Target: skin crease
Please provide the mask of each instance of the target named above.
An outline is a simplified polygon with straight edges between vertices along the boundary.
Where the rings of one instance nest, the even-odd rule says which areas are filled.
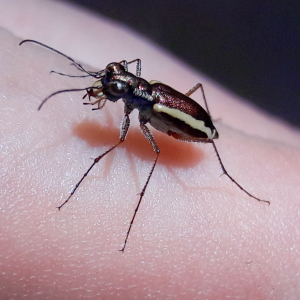
[[[299,225],[299,131],[257,111],[156,47],[118,25],[60,3],[39,1],[2,1],[1,25],[11,32],[0,30],[0,57],[1,61],[0,80],[1,98],[0,135],[1,139],[0,240],[0,299],[218,299],[233,298],[256,299],[298,299],[300,286]],[[120,252],[138,198],[137,194],[142,188],[155,156],[151,147],[138,130],[137,113],[131,115],[132,124],[126,142],[96,166],[67,205],[59,212],[55,207],[62,203],[94,159],[118,141],[119,124],[122,118],[123,102],[109,103],[100,111],[91,111],[91,107],[82,105],[82,93],[67,93],[49,100],[39,113],[37,109],[43,98],[60,89],[86,87],[94,82],[90,79],[72,79],[49,73],[52,69],[70,74],[79,74],[67,60],[48,50],[33,44],[17,45],[24,38],[37,39],[85,63],[88,69],[103,68],[110,62],[126,59],[142,58],[142,78],[160,80],[185,93],[198,82],[203,83],[211,112],[220,135],[216,144],[228,172],[250,192],[271,202],[270,206],[250,198],[223,176],[211,145],[183,143],[159,133],[149,126],[161,150],[161,157],[148,187],[136,219],[124,254]],[[201,92],[191,96],[203,106]],[[51,14],[55,16],[55,22],[48,21]]]

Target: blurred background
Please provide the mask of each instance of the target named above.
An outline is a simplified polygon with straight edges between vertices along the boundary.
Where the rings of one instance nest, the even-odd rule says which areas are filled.
[[[189,0],[180,2],[167,0],[163,1],[111,0],[107,1],[95,0],[69,0],[93,11],[123,23],[146,36],[158,44],[237,94],[248,99],[258,106],[278,117],[300,128],[300,86],[299,82],[300,74],[300,5],[298,1],[265,1],[257,0],[241,1]]]

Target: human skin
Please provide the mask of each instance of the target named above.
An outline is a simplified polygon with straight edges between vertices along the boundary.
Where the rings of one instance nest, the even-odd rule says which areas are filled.
[[[234,298],[257,299],[297,299],[300,290],[299,223],[299,131],[257,110],[135,34],[103,19],[59,3],[31,1],[1,1],[0,25],[11,31],[0,30],[0,87],[2,97],[0,115],[1,159],[0,222],[0,299],[217,299]],[[85,63],[88,69],[104,68],[109,62],[142,58],[142,78],[162,81],[185,93],[198,82],[203,83],[211,112],[220,137],[216,144],[227,171],[245,188],[256,196],[271,202],[270,206],[250,198],[223,175],[211,145],[179,142],[151,128],[161,151],[161,156],[145,195],[134,224],[124,253],[118,251],[122,247],[131,218],[155,156],[151,147],[139,131],[137,114],[132,112],[132,123],[127,140],[99,163],[88,176],[68,204],[59,211],[55,207],[61,204],[95,158],[118,141],[119,124],[122,118],[123,102],[109,103],[100,111],[91,111],[91,107],[81,105],[83,93],[67,93],[50,99],[41,110],[36,111],[43,98],[60,89],[86,87],[94,82],[90,79],[72,79],[48,73],[52,70],[73,74],[78,73],[67,60],[48,50],[33,44],[17,45],[24,38],[37,39]],[[197,92],[191,97],[203,105],[201,93]]]

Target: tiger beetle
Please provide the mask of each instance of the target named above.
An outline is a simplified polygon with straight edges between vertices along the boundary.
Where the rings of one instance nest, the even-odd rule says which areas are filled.
[[[139,121],[141,132],[151,145],[156,155],[154,162],[139,197],[139,200],[130,223],[122,249],[120,251],[124,252],[132,226],[151,177],[157,163],[160,151],[158,146],[151,132],[146,125],[148,123],[158,130],[178,140],[188,142],[199,142],[212,144],[223,173],[244,192],[249,196],[261,202],[271,203],[269,201],[263,200],[254,196],[246,190],[227,173],[214,142],[219,136],[217,131],[213,124],[207,103],[203,87],[200,83],[196,85],[185,94],[180,93],[169,86],[157,81],[147,81],[141,77],[141,59],[136,59],[128,62],[124,60],[118,63],[114,62],[107,65],[105,69],[97,72],[92,72],[85,69],[82,65],[63,53],[44,44],[34,40],[23,40],[19,45],[27,42],[36,43],[57,53],[70,60],[75,67],[87,75],[74,76],[52,71],[54,73],[70,77],[92,77],[98,80],[92,86],[81,89],[71,89],[61,90],[53,93],[43,100],[38,109],[39,111],[47,100],[60,93],[69,92],[86,91],[84,98],[88,96],[89,100],[94,97],[95,101],[82,104],[89,105],[97,105],[93,110],[99,110],[103,108],[107,100],[115,102],[122,98],[124,105],[124,114],[120,129],[119,142],[102,154],[98,156],[73,189],[68,198],[58,207],[59,211],[70,199],[82,182],[92,169],[101,159],[118,146],[125,140],[130,124],[129,114],[135,109],[139,109]],[[206,110],[205,110],[196,102],[188,97],[199,89],[201,90]],[[128,71],[128,65],[136,62],[136,76]]]

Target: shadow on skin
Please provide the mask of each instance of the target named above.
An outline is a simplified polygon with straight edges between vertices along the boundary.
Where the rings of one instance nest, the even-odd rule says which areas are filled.
[[[192,143],[182,142],[178,141],[175,139],[157,131],[155,131],[154,137],[161,151],[159,158],[158,163],[167,167],[186,168],[192,167],[200,163],[204,157],[204,153]],[[112,146],[118,142],[119,132],[119,128],[110,126],[93,121],[84,121],[73,126],[73,134],[88,143],[91,147]],[[138,128],[130,128],[126,140],[118,148],[125,148],[130,153],[135,155],[143,160],[152,162],[155,157],[155,154],[151,146],[147,140],[142,134]]]

